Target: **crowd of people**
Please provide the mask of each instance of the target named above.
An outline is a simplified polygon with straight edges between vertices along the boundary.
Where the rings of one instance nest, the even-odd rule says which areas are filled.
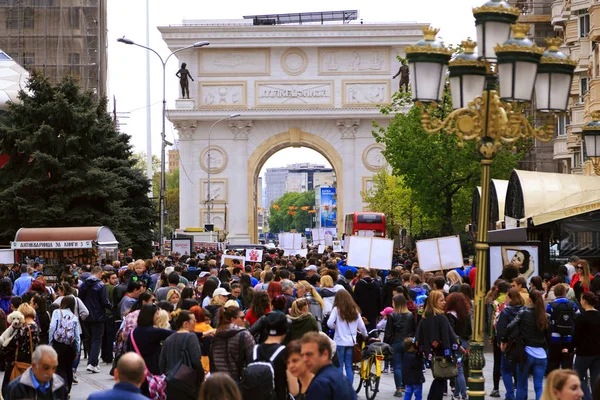
[[[56,284],[48,284],[42,263],[0,267],[0,367],[4,369],[3,399],[67,399],[78,378],[80,360],[87,360],[85,373],[98,374],[100,361],[113,365],[110,372],[118,383],[111,390],[90,395],[90,399],[127,398],[176,399],[356,399],[354,367],[356,347],[368,339],[381,341],[392,349],[382,372],[392,374],[396,389],[394,397],[422,400],[426,368],[433,369],[427,400],[439,400],[449,393],[453,400],[466,399],[469,370],[469,344],[473,331],[473,292],[477,270],[468,259],[454,270],[427,272],[419,268],[416,253],[396,251],[390,271],[347,266],[343,257],[328,250],[324,255],[311,250],[306,257],[286,256],[276,248],[265,253],[262,262],[221,264],[223,253],[204,249],[188,256],[157,254],[148,259],[134,259],[131,250],[114,261],[103,260],[95,265],[78,265],[67,262]],[[588,262],[574,257],[554,275],[532,276],[528,282],[516,267],[507,264],[485,298],[487,322],[486,327],[493,349],[493,379],[490,397],[499,397],[502,378],[505,400],[527,400],[529,375],[533,377],[536,400],[599,399],[600,345],[594,338],[600,335],[599,299],[600,275],[592,276]],[[440,366],[452,366],[441,373]]]

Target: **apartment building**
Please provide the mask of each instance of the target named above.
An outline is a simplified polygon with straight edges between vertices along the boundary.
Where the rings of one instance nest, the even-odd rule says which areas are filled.
[[[556,137],[554,141],[554,159],[560,161],[562,165],[562,172],[588,175],[593,174],[591,163],[584,160],[585,154],[581,133],[583,125],[590,121],[591,111],[600,111],[600,90],[599,51],[596,41],[600,41],[600,4],[595,0],[557,0],[552,2],[552,26],[564,39],[563,52],[578,62],[571,88],[568,114],[559,118]]]
[[[67,74],[75,74],[79,77],[83,88],[102,96],[106,95],[107,63],[106,41],[107,35],[106,16],[106,0],[2,0],[0,4],[0,49],[29,71],[34,68],[43,71],[54,83]]]

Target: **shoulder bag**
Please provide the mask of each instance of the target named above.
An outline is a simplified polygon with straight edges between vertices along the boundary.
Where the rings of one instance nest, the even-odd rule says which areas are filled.
[[[431,366],[432,372],[434,379],[447,379],[457,377],[458,371],[456,363],[451,360],[451,358],[443,356],[434,356],[432,362]]]
[[[348,326],[353,342],[352,363],[360,363],[362,360],[362,352],[360,346],[356,341],[353,334],[350,330],[349,322],[345,321]]]
[[[166,391],[166,384],[167,386],[166,378],[164,374],[158,375],[153,375],[145,365],[145,374],[147,382],[148,382],[150,398],[153,400],[167,400]],[[143,358],[138,348],[133,335],[134,331],[130,332],[130,339],[135,351],[139,356]]]
[[[10,381],[11,381],[21,376],[31,365],[30,363],[22,362],[18,361],[18,351],[19,345],[17,344],[15,352],[15,361],[12,363],[13,367],[10,376]],[[30,356],[32,356],[34,350],[33,349],[32,336],[31,329],[27,324],[28,333],[29,337],[30,351]]]
[[[168,393],[172,393],[168,397],[176,397],[175,394],[181,398],[197,398],[198,378],[197,374],[191,365],[193,365],[187,348],[189,342],[193,334],[189,333],[180,352],[180,358],[176,364],[170,369],[166,375],[167,389]],[[178,333],[174,333],[176,336]]]

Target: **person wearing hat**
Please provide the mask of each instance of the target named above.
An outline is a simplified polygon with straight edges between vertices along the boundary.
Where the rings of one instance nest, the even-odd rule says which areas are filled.
[[[310,278],[315,275],[320,279],[320,276],[319,276],[317,267],[314,265],[310,265],[304,269],[306,273],[307,278],[311,279]]]
[[[216,328],[217,325],[219,312],[222,307],[226,304],[229,299],[230,294],[226,289],[222,288],[218,288],[213,291],[211,302],[204,308],[210,311],[212,316],[211,321],[211,325]]]

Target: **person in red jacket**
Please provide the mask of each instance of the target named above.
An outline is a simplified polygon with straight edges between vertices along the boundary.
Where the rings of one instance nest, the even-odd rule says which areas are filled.
[[[472,289],[475,289],[476,281],[476,267],[477,266],[473,265],[470,270],[468,275],[471,285]]]
[[[590,272],[590,268],[588,262],[584,260],[580,260],[576,265],[576,273],[573,275],[570,286],[575,292],[577,299],[580,300],[581,294],[587,292],[589,289],[591,281],[593,277]]]

